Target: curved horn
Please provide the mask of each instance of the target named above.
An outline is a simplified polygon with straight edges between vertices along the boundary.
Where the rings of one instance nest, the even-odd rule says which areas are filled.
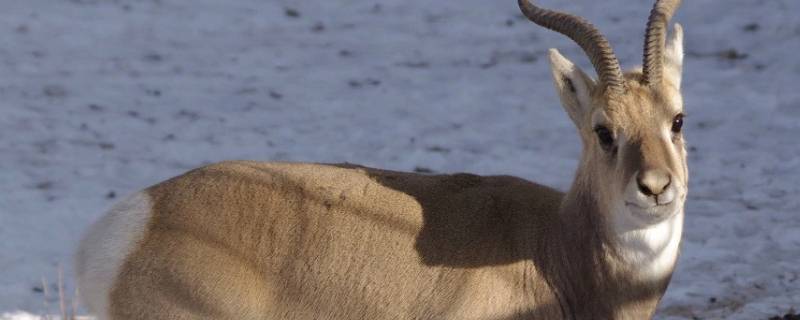
[[[624,91],[624,83],[622,71],[619,62],[614,53],[608,40],[600,33],[598,29],[585,19],[574,15],[543,9],[532,4],[527,0],[518,0],[519,7],[524,15],[533,22],[541,26],[566,35],[580,46],[590,59],[602,83],[608,88],[617,92]]]
[[[681,5],[681,0],[658,0],[654,5],[650,14],[647,25],[644,45],[643,68],[643,80],[646,85],[652,86],[656,86],[660,85],[662,78],[664,55],[666,41],[667,25],[676,10]]]

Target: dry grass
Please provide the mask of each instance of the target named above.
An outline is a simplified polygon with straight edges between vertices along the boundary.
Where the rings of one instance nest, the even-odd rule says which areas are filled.
[[[51,293],[49,289],[49,286],[45,277],[41,278],[44,297],[43,301],[45,314],[41,315],[41,320],[91,320],[95,318],[83,316],[77,316],[77,312],[79,305],[79,290],[77,286],[69,298],[65,292],[63,268],[59,263],[57,270],[57,280],[58,310],[59,311],[58,315],[54,315],[50,314],[51,307],[49,301]]]

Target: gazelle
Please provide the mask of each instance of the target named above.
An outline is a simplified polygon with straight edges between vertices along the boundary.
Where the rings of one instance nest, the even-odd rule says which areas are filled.
[[[607,40],[595,27],[580,17],[539,8],[525,0],[518,0],[522,11],[531,21],[570,37],[587,53],[599,77],[595,81],[554,49],[549,50],[552,75],[564,109],[577,127],[584,147],[574,182],[566,193],[510,176],[424,175],[380,170],[360,166],[293,163],[225,162],[203,167],[148,188],[120,202],[90,228],[77,253],[77,278],[88,309],[105,319],[650,319],[668,284],[678,256],[688,178],[682,127],[681,71],[682,67],[682,29],[678,24],[667,40],[667,24],[681,0],[657,0],[647,24],[643,68],[624,73]]]

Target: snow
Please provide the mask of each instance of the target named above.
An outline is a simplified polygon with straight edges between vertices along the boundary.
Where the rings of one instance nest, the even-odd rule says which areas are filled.
[[[83,229],[122,196],[200,165],[225,159],[349,162],[398,170],[430,169],[439,172],[507,173],[563,188],[570,184],[579,151],[575,130],[556,100],[545,53],[552,46],[590,71],[586,57],[568,39],[521,19],[515,1],[298,1],[30,0],[0,3],[0,98],[0,319],[34,319],[38,314],[57,313],[55,297],[43,297],[42,278],[54,289],[58,264],[70,273],[71,254]],[[800,0],[685,0],[675,20],[683,24],[686,33],[685,88],[691,183],[680,263],[658,313],[657,319],[764,319],[800,308],[800,144],[800,91],[796,85],[800,75]],[[643,29],[651,1],[540,1],[541,5],[586,16],[607,35],[626,68],[639,64]],[[68,276],[65,285],[70,293],[74,284]]]

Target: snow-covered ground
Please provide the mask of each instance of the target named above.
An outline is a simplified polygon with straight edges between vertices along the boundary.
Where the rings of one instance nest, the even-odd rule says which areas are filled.
[[[511,174],[564,188],[569,185],[579,152],[578,139],[552,88],[545,51],[553,46],[591,70],[579,48],[564,37],[522,20],[514,1],[341,0],[337,1],[97,0],[28,0],[0,2],[0,233],[0,319],[27,319],[23,313],[57,312],[54,293],[59,263],[69,274],[72,251],[83,229],[121,196],[197,166],[224,159],[249,159],[355,163],[399,170],[464,171],[483,174]],[[685,2],[675,20],[685,26],[687,52],[684,83],[687,114],[686,134],[690,147],[691,183],[681,261],[658,314],[659,319],[764,319],[800,308],[800,89],[800,0],[698,0]],[[541,0],[541,5],[581,14],[594,22],[610,39],[626,68],[640,62],[642,35],[651,1]],[[42,277],[48,283],[49,299],[43,296]],[[68,276],[67,293],[74,287]]]

